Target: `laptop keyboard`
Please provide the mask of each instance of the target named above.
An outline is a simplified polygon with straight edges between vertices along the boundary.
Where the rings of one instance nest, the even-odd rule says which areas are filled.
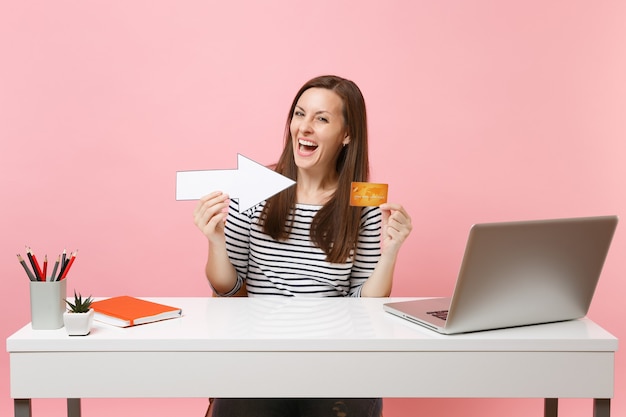
[[[437,311],[432,311],[426,313],[442,320],[447,320],[448,310],[441,310]]]

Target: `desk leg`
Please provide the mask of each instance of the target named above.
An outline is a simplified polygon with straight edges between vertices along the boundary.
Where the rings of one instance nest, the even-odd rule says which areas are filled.
[[[32,417],[31,399],[14,399],[14,417]]]
[[[558,398],[545,398],[544,401],[544,417],[557,417],[558,415]]]
[[[70,417],[81,417],[81,399],[79,398],[68,398],[67,401],[67,416]]]
[[[610,417],[610,399],[594,399],[593,416],[596,417]]]

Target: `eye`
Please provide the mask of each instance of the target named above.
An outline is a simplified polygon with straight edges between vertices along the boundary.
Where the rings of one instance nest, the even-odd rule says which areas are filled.
[[[329,122],[328,118],[321,116],[320,117],[319,115],[318,120],[322,122],[327,123]]]
[[[302,117],[304,116],[304,112],[300,110],[296,109],[295,111],[294,109],[294,117]]]

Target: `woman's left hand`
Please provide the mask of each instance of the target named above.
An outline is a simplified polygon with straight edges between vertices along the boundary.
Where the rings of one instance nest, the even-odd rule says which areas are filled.
[[[412,229],[411,218],[403,207],[398,204],[385,203],[380,205],[382,212],[382,224],[381,247],[382,254],[396,256],[401,246],[409,235]]]

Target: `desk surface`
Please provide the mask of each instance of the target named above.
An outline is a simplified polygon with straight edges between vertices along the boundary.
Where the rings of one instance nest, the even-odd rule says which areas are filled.
[[[573,321],[448,336],[444,336],[384,312],[381,304],[401,299],[201,298],[149,298],[155,301],[183,308],[183,317],[124,329],[96,322],[89,336],[67,336],[64,329],[34,332],[28,324],[7,339],[7,349],[11,356],[11,398],[164,397],[254,396],[265,397],[292,396],[400,397],[613,398],[614,355],[618,345],[617,339],[587,318]],[[88,369],[93,378],[88,386],[71,380],[59,385],[59,376],[71,369]]]
[[[587,318],[566,322],[488,331],[448,336],[442,335],[386,313],[382,308],[382,303],[403,299],[373,298],[306,299],[298,298],[147,298],[154,301],[182,308],[184,317],[130,328],[119,328],[96,321],[90,335],[83,337],[68,337],[63,328],[49,331],[32,330],[29,323],[7,339],[7,352],[34,351],[74,351],[97,350],[104,348],[108,351],[150,351],[173,350],[198,351],[249,351],[252,341],[256,351],[293,351],[306,350],[373,351],[383,349],[393,351],[437,350],[456,351],[502,350],[518,350],[616,351],[618,342],[615,337]]]

